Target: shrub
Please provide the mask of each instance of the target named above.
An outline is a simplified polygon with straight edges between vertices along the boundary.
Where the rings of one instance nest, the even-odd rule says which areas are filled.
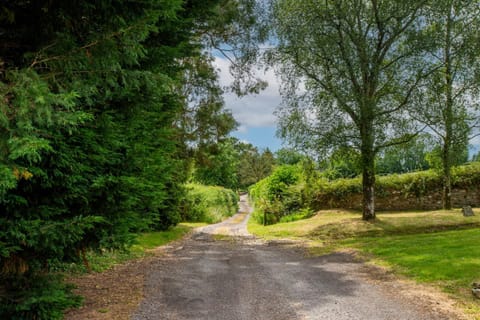
[[[187,194],[183,201],[183,206],[182,219],[185,221],[215,223],[221,221],[225,218],[234,215],[238,210],[238,195],[232,190],[216,186],[207,186],[196,184],[189,184],[186,186],[187,190]]]
[[[272,175],[260,181],[250,188],[250,195],[255,206],[253,218],[262,225],[266,216],[267,224],[292,221],[307,217],[302,210],[316,209],[330,207],[356,208],[351,199],[361,199],[362,193],[362,181],[360,177],[349,179],[344,178],[331,181],[324,176],[316,177],[304,172],[299,164],[298,166],[283,166],[276,169]],[[431,170],[400,174],[395,174],[377,177],[376,186],[376,198],[387,198],[394,194],[406,198],[420,198],[432,193],[442,192],[442,175],[437,171]],[[462,166],[454,167],[452,171],[452,186],[457,189],[468,189],[480,185],[480,162],[474,162]]]
[[[299,165],[285,165],[276,168],[270,176],[260,181],[249,189],[250,195],[253,200],[256,210],[254,217],[258,222],[263,224],[266,216],[266,224],[272,224],[278,222],[282,217],[290,214],[301,208],[305,202],[303,188],[304,184],[300,183],[304,180],[302,172],[302,167]]]
[[[253,212],[252,216],[255,221],[259,224],[265,225],[269,225],[274,224],[278,222],[278,218],[277,217],[274,213],[266,211],[269,209],[261,208],[261,209],[257,209]],[[266,222],[265,224],[265,220],[266,218]]]
[[[313,216],[315,212],[312,209],[308,208],[303,208],[298,211],[292,214],[281,217],[279,222],[285,223],[286,222],[291,222],[303,219],[305,219],[309,218]]]
[[[40,275],[36,274],[31,276],[15,277],[6,282],[5,288],[8,295],[0,295],[0,319],[20,320],[31,319],[63,319],[63,310],[73,307],[78,307],[82,299],[72,293],[72,286],[62,282],[60,277],[56,275]],[[19,287],[26,289],[23,290],[12,290]]]
[[[412,197],[419,198],[433,192],[440,192],[442,188],[442,176],[437,170],[427,170],[402,174],[395,174],[377,177],[376,184],[376,193],[377,197],[387,197],[394,193],[402,196],[406,198]],[[348,198],[362,193],[362,185],[361,178],[356,178],[352,179],[340,179],[330,182],[325,179],[321,179],[317,180],[315,195],[316,208],[323,207],[327,204],[332,207],[341,207]],[[454,167],[452,171],[452,187],[459,189],[467,189],[480,184],[480,163],[476,162],[461,166]]]

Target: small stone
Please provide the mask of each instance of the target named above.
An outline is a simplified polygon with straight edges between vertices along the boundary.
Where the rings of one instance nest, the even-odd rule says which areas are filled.
[[[473,210],[472,210],[471,206],[463,206],[462,208],[462,212],[463,216],[467,217],[470,216],[474,216]]]
[[[478,288],[474,288],[472,289],[472,293],[476,298],[480,298],[480,289]]]

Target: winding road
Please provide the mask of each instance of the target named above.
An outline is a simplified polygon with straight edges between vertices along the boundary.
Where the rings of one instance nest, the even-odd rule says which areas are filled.
[[[337,253],[319,257],[306,257],[301,250],[258,240],[247,233],[246,225],[251,210],[244,195],[241,199],[239,213],[224,222],[199,229],[190,238],[153,263],[146,281],[145,298],[131,319],[142,319],[251,320],[257,319],[268,320],[325,319],[345,320],[364,319],[372,320],[379,319],[450,319],[451,317],[435,312],[433,307],[420,303],[414,298],[395,294],[395,290],[386,290],[384,285],[365,280],[358,271],[364,265],[346,253]]]

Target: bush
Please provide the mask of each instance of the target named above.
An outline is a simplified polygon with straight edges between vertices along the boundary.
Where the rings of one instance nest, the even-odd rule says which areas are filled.
[[[378,198],[387,197],[393,194],[397,194],[406,198],[411,197],[419,198],[433,192],[441,192],[442,188],[442,176],[437,170],[428,170],[402,174],[395,174],[384,176],[378,176],[376,182],[376,194]],[[362,183],[361,178],[356,178],[352,179],[340,179],[330,182],[325,179],[318,179],[315,188],[315,198],[316,208],[325,207],[326,204],[331,207],[341,207],[351,197],[355,195],[361,195],[362,191]],[[474,162],[469,164],[452,168],[452,187],[458,189],[467,189],[480,184],[480,162]]]
[[[312,217],[315,213],[312,209],[308,208],[304,208],[302,209],[301,209],[297,212],[292,214],[281,217],[279,222],[285,223],[286,222],[291,222],[299,220],[306,219]]]
[[[252,213],[252,217],[258,224],[265,225],[269,225],[274,224],[278,222],[278,219],[276,215],[270,212],[266,212],[264,209],[257,209]],[[266,223],[264,223],[265,217],[266,219]]]
[[[9,295],[0,295],[0,319],[20,320],[35,319],[63,319],[63,310],[68,308],[80,306],[82,298],[72,293],[72,286],[65,284],[59,276],[55,275],[38,275],[15,277],[7,280],[4,288],[0,287],[0,290],[5,288]],[[13,290],[16,288],[24,288],[24,290]]]
[[[280,166],[268,177],[260,181],[249,189],[255,208],[253,217],[257,222],[263,224],[266,216],[267,224],[292,221],[308,217],[307,210],[331,207],[353,208],[352,199],[359,199],[362,195],[362,181],[360,177],[349,179],[345,178],[331,181],[324,176],[319,177],[302,171],[302,166]],[[438,171],[432,170],[382,176],[378,176],[376,182],[376,198],[387,198],[394,194],[398,196],[408,198],[412,197],[420,198],[433,192],[442,192],[442,176]],[[480,162],[474,162],[462,166],[454,167],[452,171],[452,184],[453,188],[469,190],[468,189],[480,185]]]
[[[207,186],[196,184],[189,184],[185,187],[187,188],[187,193],[183,203],[183,208],[182,219],[185,221],[214,223],[222,221],[224,218],[234,215],[238,210],[238,195],[233,191],[222,187],[212,186]]]
[[[256,221],[263,224],[266,215],[267,220],[265,224],[273,224],[278,222],[282,217],[290,214],[301,208],[305,203],[303,190],[304,184],[300,183],[304,180],[301,165],[285,165],[276,168],[270,176],[260,181],[250,188],[250,196],[253,200],[256,210],[253,216]]]

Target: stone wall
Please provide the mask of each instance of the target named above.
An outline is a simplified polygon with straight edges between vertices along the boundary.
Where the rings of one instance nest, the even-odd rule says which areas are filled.
[[[376,209],[381,211],[392,210],[436,210],[442,208],[442,189],[435,189],[425,193],[424,195],[407,195],[400,191],[396,191],[377,193],[376,198]],[[319,210],[326,209],[338,208],[360,210],[362,209],[362,194],[358,193],[340,197],[336,197],[320,195],[314,200],[314,207]],[[452,205],[455,207],[461,207],[465,205],[469,205],[473,207],[480,207],[480,186],[476,186],[468,189],[453,189],[452,194]]]

